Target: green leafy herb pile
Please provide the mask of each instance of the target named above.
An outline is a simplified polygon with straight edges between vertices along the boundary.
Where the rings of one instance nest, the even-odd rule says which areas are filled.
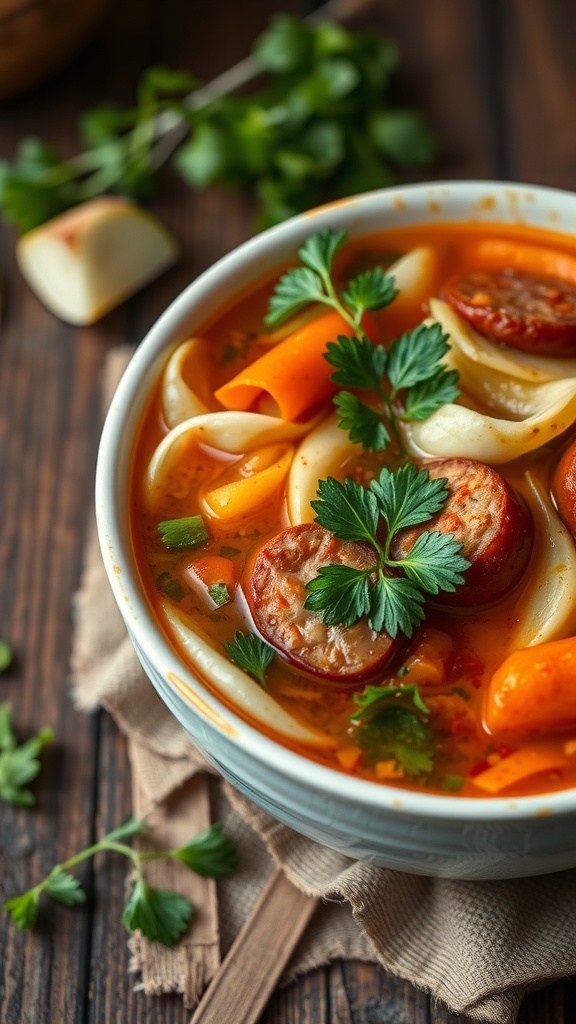
[[[326,623],[350,626],[365,614],[374,631],[386,630],[393,638],[400,631],[409,638],[424,616],[423,605],[427,594],[435,595],[442,591],[453,592],[464,580],[462,573],[469,567],[469,562],[459,554],[462,546],[451,534],[423,531],[405,558],[393,559],[391,552],[392,542],[401,530],[426,522],[442,509],[448,495],[445,479],[431,479],[426,469],[420,470],[411,462],[392,472],[385,466],[368,489],[348,478],[342,483],[331,477],[319,482],[318,499],[312,502],[317,522],[342,540],[368,543],[374,551],[374,564],[365,569],[342,565],[320,566],[317,577],[307,584],[309,595],[304,606],[320,613]],[[382,524],[385,524],[385,538],[381,540]]]
[[[266,73],[265,85],[245,95],[211,96],[209,88],[194,101],[198,84],[189,73],[155,66],[147,71],[138,86],[137,105],[129,110],[109,103],[86,112],[78,125],[85,152],[67,160],[37,138],[24,139],[13,162],[0,161],[0,203],[6,219],[25,232],[68,208],[102,193],[116,193],[145,200],[152,192],[156,167],[154,148],[158,140],[158,116],[172,111],[188,129],[188,137],[176,155],[176,166],[187,183],[198,189],[215,183],[253,188],[260,205],[261,228],[328,199],[393,184],[397,168],[427,166],[436,155],[437,143],[420,112],[390,105],[390,81],[399,60],[393,44],[374,33],[354,33],[335,23],[310,24],[289,14],[277,15],[253,48],[256,70]]]
[[[363,751],[364,757],[368,763],[376,763],[387,758],[393,759],[406,774],[413,777],[430,772],[433,768],[434,750],[434,733],[424,718],[431,713],[415,685],[390,683],[380,686],[367,686],[363,693],[353,695],[357,708],[351,716],[351,721],[358,726],[354,738]]]
[[[136,871],[136,879],[122,916],[122,921],[128,929],[139,932],[147,938],[169,947],[173,946],[186,930],[195,910],[189,900],[175,892],[152,887],[144,880],[142,866],[144,862],[161,858],[176,860],[203,877],[222,878],[232,873],[238,860],[232,840],[223,835],[219,825],[214,825],[178,849],[144,853],[134,850],[123,841],[141,833],[148,828],[146,822],[130,819],[123,826],[110,832],[97,843],[54,867],[42,881],[26,892],[5,902],[3,907],[22,930],[32,927],[37,920],[40,896],[44,892],[54,900],[70,907],[84,903],[87,897],[78,880],[69,870],[99,852],[112,851],[122,854],[131,861]]]
[[[338,311],[354,332],[352,337],[340,335],[337,341],[327,340],[326,360],[337,369],[330,377],[337,384],[375,394],[377,408],[362,401],[352,391],[342,390],[335,398],[340,426],[349,432],[350,439],[373,451],[380,451],[390,444],[392,434],[400,451],[405,451],[399,423],[425,419],[444,404],[454,401],[460,394],[457,371],[447,369],[440,362],[450,346],[439,324],[421,325],[392,342],[388,350],[381,345],[374,345],[363,329],[362,318],[365,312],[381,310],[392,302],[397,294],[393,278],[378,266],[357,276],[339,296],[332,275],[334,257],[347,240],[346,232],[326,230],[312,235],[297,253],[303,266],[291,269],[280,279],[271,298],[266,321],[269,326],[276,326],[310,303],[323,303]]]

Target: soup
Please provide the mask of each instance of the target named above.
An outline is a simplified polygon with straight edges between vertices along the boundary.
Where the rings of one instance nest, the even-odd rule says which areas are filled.
[[[477,797],[552,791],[576,785],[576,555],[576,456],[570,447],[576,415],[576,256],[563,238],[520,228],[446,224],[397,230],[350,241],[330,232],[312,238],[286,277],[276,269],[257,289],[232,301],[215,320],[177,346],[167,361],[142,422],[132,469],[131,534],[141,577],[155,614],[180,656],[234,709],[284,744],[339,771],[398,787]]]

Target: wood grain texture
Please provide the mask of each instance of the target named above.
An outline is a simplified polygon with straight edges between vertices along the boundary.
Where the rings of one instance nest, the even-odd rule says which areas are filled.
[[[66,692],[73,623],[70,603],[79,580],[82,545],[92,499],[95,458],[100,428],[100,374],[107,349],[125,341],[138,342],[168,303],[201,271],[252,233],[252,204],[244,197],[214,190],[195,195],[168,170],[162,173],[154,209],[180,241],[183,256],[175,269],[95,326],[81,331],[57,322],[28,291],[15,267],[13,231],[0,232],[0,273],[6,294],[0,329],[0,632],[16,649],[16,665],[0,679],[0,698],[12,701],[17,730],[23,738],[48,722],[59,739],[45,754],[36,812],[0,805],[0,892],[2,900],[30,886],[58,861],[120,822],[130,811],[130,782],[125,743],[106,716],[76,714]],[[442,156],[430,177],[507,177],[570,188],[576,180],[576,148],[572,129],[576,97],[572,36],[572,0],[441,0],[380,0],[360,23],[390,35],[398,44],[402,67],[394,90],[399,99],[425,109],[442,140]],[[78,873],[88,893],[87,906],[74,912],[52,905],[43,910],[38,928],[25,936],[3,919],[0,929],[0,1024],[185,1024],[190,1016],[177,996],[149,997],[134,989],[121,913],[124,903],[125,863],[108,855]],[[78,149],[74,120],[83,108],[106,100],[131,104],[139,71],[151,63],[186,66],[207,81],[242,57],[277,5],[271,0],[255,0],[243,5],[223,0],[217,5],[168,0],[129,0],[112,5],[100,31],[68,67],[33,93],[4,103],[0,119],[0,157],[11,157],[21,136],[37,133],[70,156]],[[370,964],[333,964],[276,991],[262,1016],[262,1024],[469,1024],[468,1019],[430,1002],[424,994]],[[576,983],[565,981],[526,997],[519,1024],[570,1024],[576,1017]],[[281,7],[305,14],[314,4],[292,0]]]

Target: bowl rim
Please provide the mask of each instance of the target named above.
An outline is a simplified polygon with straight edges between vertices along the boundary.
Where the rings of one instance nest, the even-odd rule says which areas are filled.
[[[142,586],[130,544],[123,541],[118,507],[118,462],[123,451],[126,455],[125,423],[139,398],[142,382],[179,337],[179,330],[217,280],[275,253],[277,241],[299,236],[305,224],[307,234],[318,227],[313,220],[325,221],[336,207],[348,210],[347,219],[376,202],[394,203],[405,197],[431,200],[435,196],[468,202],[477,201],[480,193],[493,191],[504,198],[518,191],[540,199],[572,204],[576,221],[576,194],[566,190],[522,182],[475,179],[463,181],[438,181],[388,187],[320,206],[290,219],[238,245],[188,284],[153,324],[131,358],[112,399],[101,434],[97,460],[95,496],[98,535],[107,575],[119,608],[135,641],[157,665],[163,665],[161,676],[173,692],[175,700],[183,699],[170,679],[170,672],[188,678],[203,701],[232,727],[225,739],[265,767],[272,768],[294,783],[328,797],[335,796],[351,804],[411,818],[487,823],[507,820],[524,821],[545,816],[567,814],[576,811],[576,787],[549,793],[515,797],[464,797],[397,788],[353,776],[314,761],[263,732],[221,700],[176,653],[161,627],[156,622]],[[552,223],[549,229],[562,234],[561,225]],[[206,717],[202,722],[209,731],[215,728]],[[507,223],[494,215],[485,222]],[[444,222],[456,219],[448,213]],[[130,443],[135,431],[129,431]]]

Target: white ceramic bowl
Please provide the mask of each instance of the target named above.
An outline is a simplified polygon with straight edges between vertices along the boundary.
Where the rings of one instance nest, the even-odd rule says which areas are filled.
[[[426,222],[477,220],[528,224],[576,235],[576,194],[511,183],[467,182],[409,186],[365,194],[293,219],[244,243],[193,282],[159,319],[136,352],[118,388],[102,433],[96,480],[97,521],[104,560],[113,591],[141,663],[160,696],[210,761],[233,785],[276,818],[309,837],[356,858],[415,873],[472,879],[515,877],[576,867],[576,790],[519,798],[470,799],[404,791],[348,776],[312,762],[267,737],[230,710],[180,661],[153,617],[141,586],[130,546],[127,516],[129,467],[135,437],[148,396],[171,347],[222,306],[223,297],[232,296],[261,279],[266,269],[292,257],[311,232],[325,228],[346,229],[352,237],[382,229]]]

